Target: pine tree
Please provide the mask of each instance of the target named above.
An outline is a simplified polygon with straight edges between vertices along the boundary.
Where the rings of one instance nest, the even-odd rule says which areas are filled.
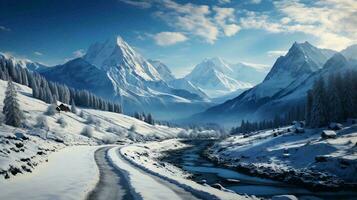
[[[305,122],[307,126],[310,126],[311,122],[311,114],[313,99],[313,95],[311,90],[309,90],[307,94],[306,106],[305,117]]]
[[[335,75],[330,75],[328,81],[328,94],[329,94],[328,98],[328,102],[329,122],[340,122],[343,120],[342,105],[341,99],[339,95],[338,90],[336,86],[336,82]]]
[[[75,114],[77,114],[77,109],[73,98],[71,101],[71,112]]]
[[[10,78],[10,80],[8,82],[7,90],[6,90],[4,102],[3,113],[5,116],[5,123],[12,126],[19,127],[21,126],[21,123],[23,118],[23,114],[20,108],[17,98],[17,93],[15,87],[13,83]]]
[[[311,127],[321,127],[325,125],[327,125],[328,119],[328,114],[327,109],[328,107],[326,99],[326,92],[324,80],[321,76],[315,83],[312,90],[313,95],[313,99],[311,113]]]

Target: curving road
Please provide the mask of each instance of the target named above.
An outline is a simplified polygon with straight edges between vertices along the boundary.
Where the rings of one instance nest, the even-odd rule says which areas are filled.
[[[121,199],[130,200],[135,199],[130,191],[130,185],[126,180],[124,176],[124,172],[120,171],[112,165],[108,158],[107,152],[112,147],[102,147],[95,152],[94,156],[99,169],[100,175],[99,181],[96,186],[89,194],[87,197],[88,200],[117,200]]]
[[[117,200],[121,199],[126,200],[139,199],[143,199],[141,193],[144,191],[135,191],[128,180],[128,172],[124,170],[121,170],[114,166],[108,157],[108,152],[112,147],[102,147],[95,152],[95,160],[98,166],[100,172],[100,176],[99,181],[94,189],[88,194],[87,199],[90,200]],[[189,200],[195,200],[199,199],[193,194],[178,186],[160,178],[153,175],[147,173],[142,170],[137,168],[126,161],[122,158],[120,154],[117,154],[121,161],[130,166],[143,175],[149,177],[155,184],[159,184],[169,190],[176,195],[178,199]],[[169,195],[165,199],[172,199]],[[155,199],[153,195],[153,197],[148,199]]]

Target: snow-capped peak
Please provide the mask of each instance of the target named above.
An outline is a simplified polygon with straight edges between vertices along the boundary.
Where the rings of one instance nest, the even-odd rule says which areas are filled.
[[[207,58],[197,65],[195,67],[192,72],[184,78],[189,81],[201,89],[207,94],[212,97],[220,96],[235,91],[239,89],[252,87],[252,84],[248,82],[244,82],[237,79],[241,71],[240,72],[239,68],[229,64],[229,63],[218,57],[211,58]]]
[[[155,81],[162,80],[157,70],[129,45],[124,39],[119,36],[113,37],[107,40],[103,43],[96,43],[90,46],[86,54],[83,58],[88,62],[101,69],[108,71],[114,68],[123,70],[129,73],[135,73],[135,75],[139,76],[145,80],[151,81]]]
[[[307,42],[299,43],[295,42],[289,50],[287,54],[278,58],[271,70],[265,79],[266,80],[272,79],[275,77],[279,78],[284,77],[296,77],[316,71],[322,68],[323,64],[329,59],[330,55],[327,55],[326,50],[320,49],[314,46]]]

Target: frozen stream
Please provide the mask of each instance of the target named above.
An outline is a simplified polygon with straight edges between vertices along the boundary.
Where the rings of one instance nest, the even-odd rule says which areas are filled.
[[[224,187],[239,193],[243,193],[265,198],[269,198],[275,195],[292,194],[302,199],[310,199],[313,197],[317,197],[321,199],[357,199],[357,193],[347,192],[349,193],[337,192],[332,193],[324,192],[313,192],[305,188],[276,181],[252,176],[240,173],[214,164],[214,163],[202,156],[202,153],[209,144],[213,142],[208,140],[202,141],[185,141],[185,142],[194,146],[188,148],[174,151],[168,151],[166,156],[162,160],[171,163],[189,172],[194,175],[192,179],[197,182],[204,180],[206,180],[209,185],[216,183],[220,184]],[[239,180],[239,183],[234,182],[234,180]]]

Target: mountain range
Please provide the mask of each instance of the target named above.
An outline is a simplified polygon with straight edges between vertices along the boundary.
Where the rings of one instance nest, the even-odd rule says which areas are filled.
[[[207,99],[204,93],[200,94],[181,88],[174,88],[167,83],[175,79],[168,67],[157,61],[151,61],[147,60],[126,43],[121,37],[113,37],[102,43],[98,42],[90,46],[85,55],[58,66],[52,67],[40,72],[44,76],[50,80],[66,84],[72,87],[82,89],[86,89],[94,93],[111,100],[119,101],[123,104],[124,112],[130,114],[137,112],[152,112],[157,119],[169,119],[178,114],[185,116],[201,111],[209,107],[212,104]]]
[[[113,37],[103,42],[96,42],[89,47],[85,55],[81,57],[73,59],[63,64],[51,67],[45,66],[39,63],[18,59],[11,57],[12,60],[33,71],[36,71],[51,81],[62,83],[74,88],[81,89],[85,89],[109,100],[122,102],[125,113],[132,114],[135,112],[151,112],[158,119],[170,119],[180,117],[187,117],[195,113],[201,112],[217,103],[221,103],[233,96],[237,95],[261,81],[267,72],[241,63],[235,64],[231,64],[218,57],[206,59],[196,66],[194,70],[184,78],[176,78],[170,70],[170,68],[163,63],[157,60],[148,60],[135,51],[124,39],[120,37]]]
[[[148,60],[135,51],[131,46],[120,37],[114,37],[102,42],[98,42],[91,45],[83,56],[53,67],[48,67],[39,63],[13,57],[6,54],[0,54],[0,62],[7,60],[24,68],[36,71],[52,81],[62,83],[74,88],[88,90],[109,100],[116,101],[122,103],[125,113],[130,114],[137,112],[150,112],[158,119],[168,120],[172,119],[183,118],[180,122],[213,122],[225,124],[235,124],[243,119],[254,121],[271,118],[277,113],[283,114],[293,105],[304,104],[306,93],[319,76],[328,77],[330,73],[344,72],[349,69],[356,69],[357,45],[353,45],[339,52],[327,49],[318,48],[307,42],[301,43],[294,42],[287,54],[278,58],[268,73],[267,68],[258,67],[250,64],[240,63],[232,64],[218,57],[207,58],[195,66],[193,70],[183,78],[176,78],[168,66],[157,60]]]
[[[289,50],[286,55],[279,57],[266,77],[263,82],[248,90],[236,97],[221,104],[211,107],[204,112],[194,115],[190,120],[209,122],[213,122],[229,124],[236,124],[243,119],[254,121],[273,118],[275,114],[284,114],[293,106],[305,104],[305,99],[307,91],[311,88],[315,80],[321,77],[328,77],[329,74],[346,72],[349,69],[357,69],[357,61],[352,58],[357,58],[355,45],[340,52],[341,53],[326,49],[322,49],[315,47],[308,42],[300,43],[295,42]]]
[[[209,97],[214,98],[221,97],[225,95],[250,88],[262,81],[267,73],[265,69],[253,67],[243,63],[231,64],[218,57],[214,57],[205,59],[194,68],[184,79],[188,80],[194,85],[198,87],[208,95]]]

